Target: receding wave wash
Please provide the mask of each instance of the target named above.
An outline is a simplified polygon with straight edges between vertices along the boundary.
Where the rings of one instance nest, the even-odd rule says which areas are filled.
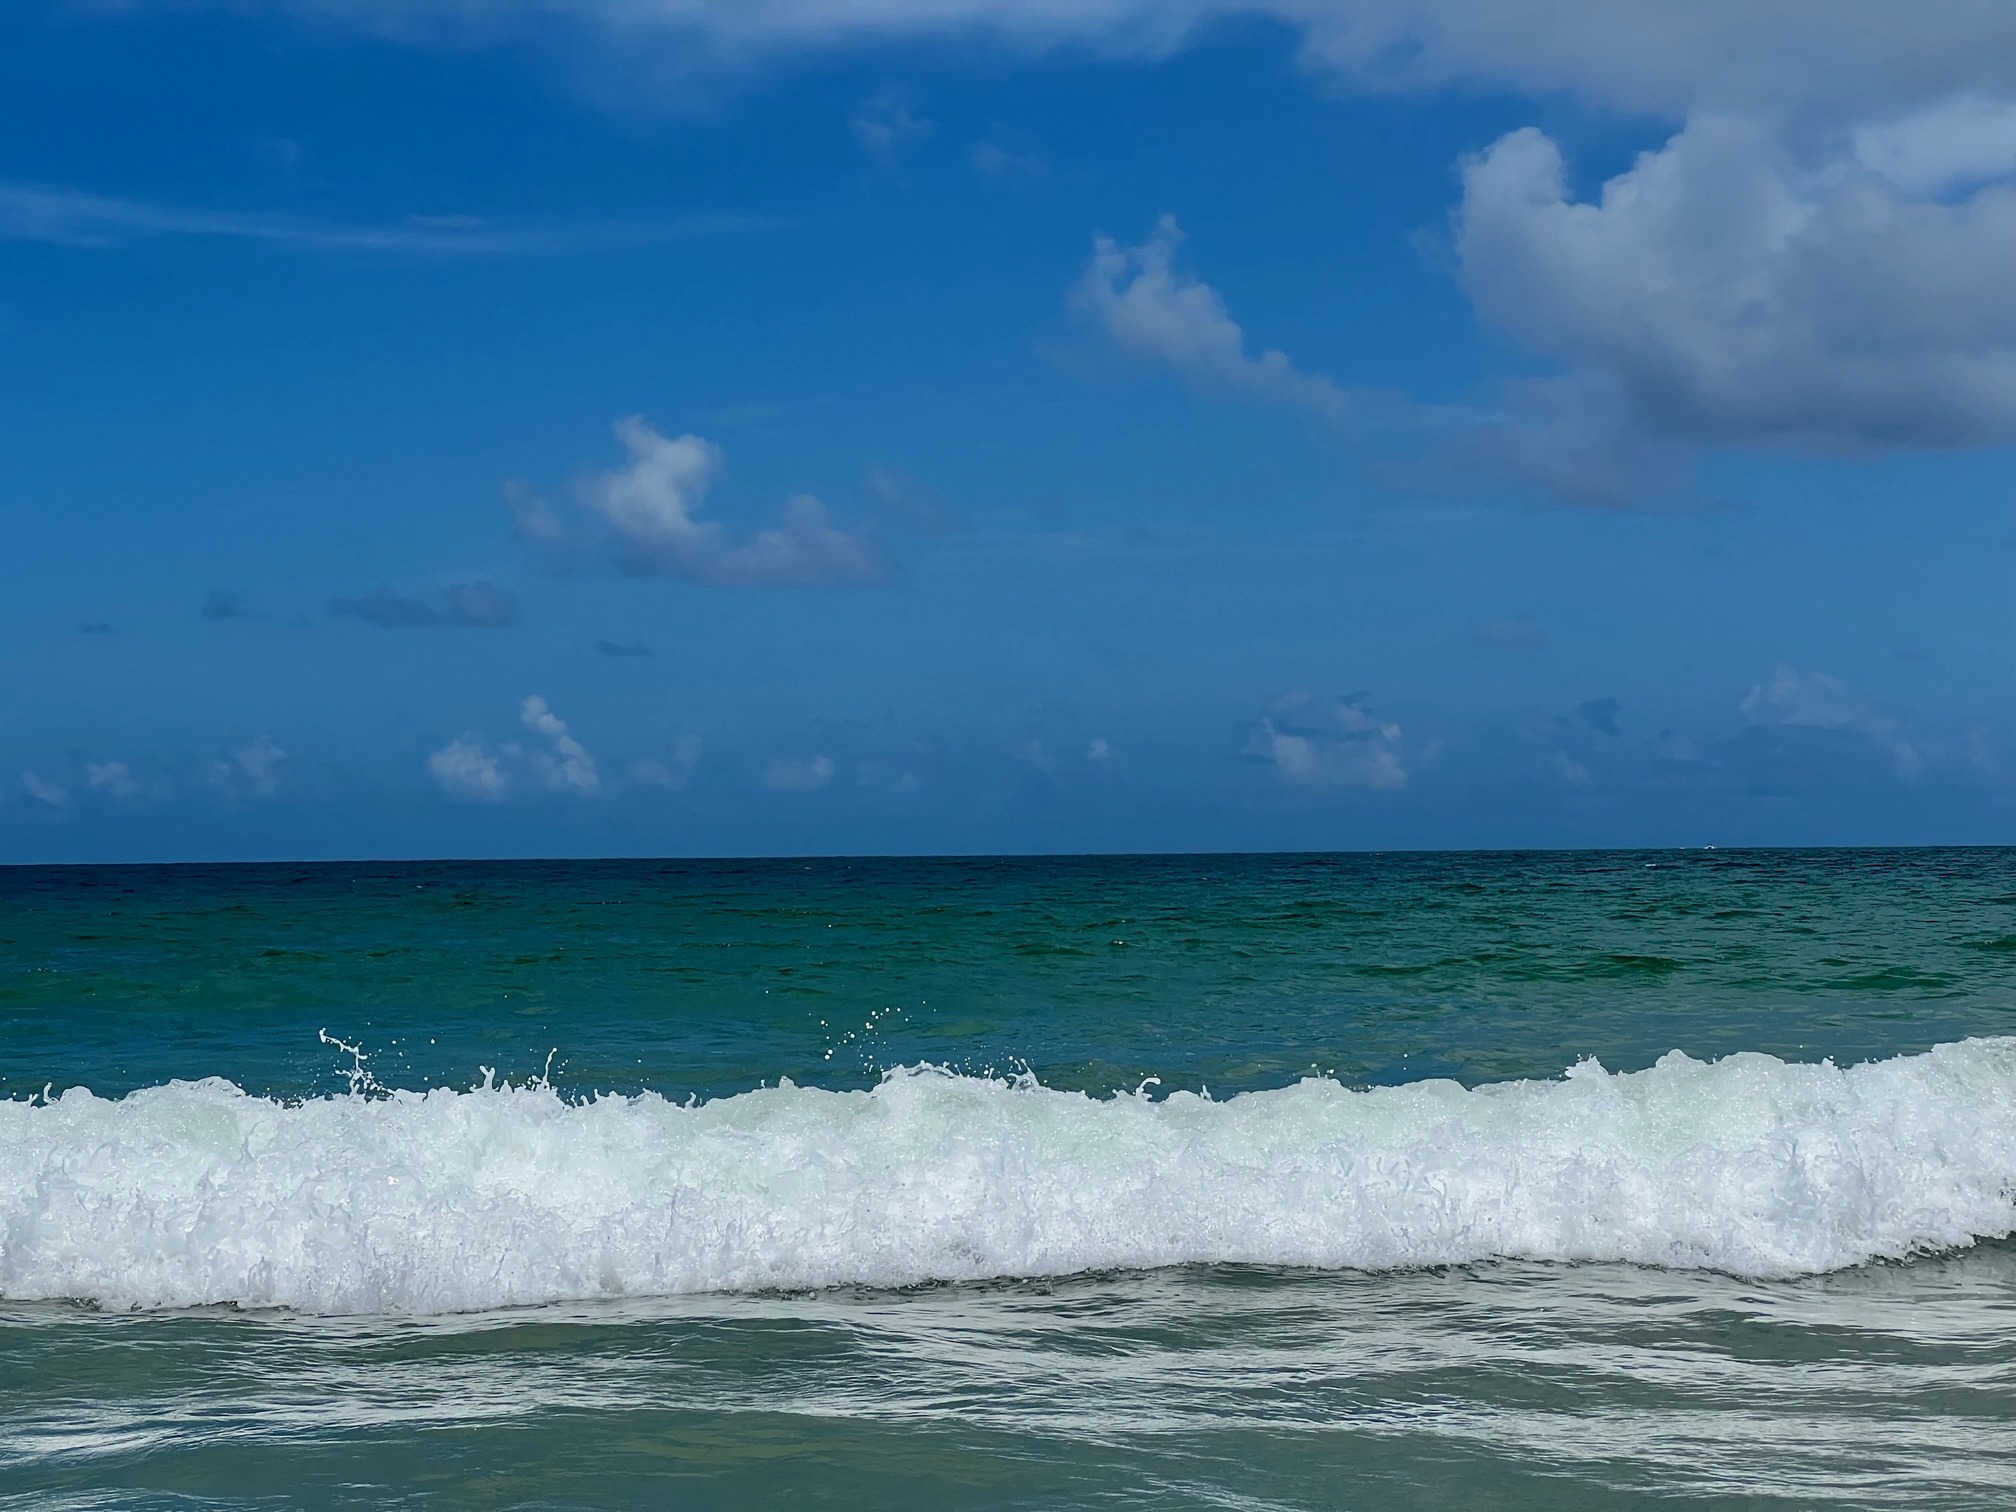
[[[681,1106],[652,1093],[568,1101],[543,1084],[273,1101],[216,1079],[150,1087],[112,1101],[75,1087],[51,1102],[0,1104],[0,1292],[13,1299],[79,1298],[118,1308],[230,1303],[328,1313],[433,1313],[586,1298],[1036,1276],[1218,1262],[1376,1270],[1492,1260],[1615,1261],[1782,1278],[1949,1249],[2016,1232],[2016,1038],[1990,1038],[1843,1068],[1744,1053],[1707,1064],[1673,1052],[1647,1070],[1617,1075],[1584,1061],[1558,1079],[1464,1086],[1444,1079],[1356,1091],[1323,1077],[1218,1101],[1188,1092],[1092,1097],[1036,1084],[908,1068],[861,1092],[784,1085]]]

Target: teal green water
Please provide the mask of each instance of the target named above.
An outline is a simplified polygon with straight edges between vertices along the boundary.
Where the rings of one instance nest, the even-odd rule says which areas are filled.
[[[1705,1505],[2002,1507],[2016,1497],[2016,1250],[2002,1241],[1791,1277],[1749,1267],[1568,1262],[1531,1248],[1464,1261],[1367,1267],[1216,1261],[1172,1227],[1150,1236],[1173,1263],[988,1278],[980,1251],[957,1282],[637,1294],[445,1314],[237,1306],[229,1288],[142,1310],[59,1231],[104,1169],[139,1170],[115,1225],[170,1225],[146,1194],[172,1189],[211,1248],[330,1243],[328,1265],[352,1264],[372,1215],[318,1210],[317,1181],[373,1144],[293,1166],[252,1149],[186,1178],[177,1134],[50,1135],[66,1087],[110,1097],[213,1076],[281,1105],[351,1096],[355,1045],[377,1090],[545,1080],[563,1102],[649,1092],[700,1105],[776,1086],[862,1090],[913,1064],[1105,1096],[1203,1091],[1230,1107],[1313,1074],[1353,1087],[1554,1078],[1583,1058],[1638,1071],[1676,1048],[1702,1061],[1757,1051],[1791,1062],[1880,1062],[2016,1030],[2016,851],[1957,850],[25,869],[0,872],[0,1085],[21,1111],[0,1133],[1,1178],[0,1433],[0,1506],[563,1506],[820,1502],[843,1506],[1614,1506],[1642,1499]],[[1853,1156],[1874,1208],[1906,1206],[1925,1172],[1893,1169],[1896,1150],[1955,1151],[2016,1172],[2016,1126],[1946,1105],[1841,1132],[1770,1103],[1778,1149],[1810,1175],[1816,1139]],[[999,1156],[1016,1164],[983,1207],[1068,1201],[1027,1187],[1049,1156],[1039,1142]],[[1778,1171],[1744,1223],[1807,1224]],[[467,1245],[472,1291],[516,1242],[502,1225]],[[1579,1232],[1643,1222],[1553,1173],[1587,1204]],[[271,1177],[263,1207],[204,1205],[203,1193]],[[1762,1116],[1721,1081],[1707,1123]],[[736,1243],[806,1244],[786,1213]],[[1185,1178],[1175,1132],[1142,1183]],[[1490,1171],[1538,1169],[1522,1145]],[[1289,1208],[1336,1200],[1305,1183]],[[791,1117],[827,1116],[801,1089]]]

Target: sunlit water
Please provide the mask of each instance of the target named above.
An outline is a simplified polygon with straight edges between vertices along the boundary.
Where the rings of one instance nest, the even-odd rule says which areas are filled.
[[[1613,1506],[1639,1499],[1712,1505],[2002,1507],[2016,1501],[2016,1245],[2016,1048],[2016,853],[1971,851],[69,870],[0,872],[0,1296],[0,1504],[26,1506],[1114,1505],[1284,1507]]]

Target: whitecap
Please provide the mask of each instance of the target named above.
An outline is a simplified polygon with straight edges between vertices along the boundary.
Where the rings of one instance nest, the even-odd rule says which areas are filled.
[[[1707,1064],[1673,1052],[1645,1071],[1615,1074],[1586,1061],[1557,1079],[1464,1086],[1442,1079],[1359,1091],[1322,1078],[1216,1101],[1190,1093],[1099,1097],[918,1067],[892,1073],[868,1092],[780,1086],[683,1106],[649,1093],[569,1102],[542,1084],[275,1101],[215,1079],[148,1088],[112,1101],[75,1088],[48,1103],[0,1102],[0,1296],[80,1299],[115,1307],[278,1306],[319,1313],[438,1313],[578,1299],[1051,1275],[1220,1262],[1376,1270],[1506,1259],[1625,1262],[1783,1278],[1954,1248],[2016,1232],[2016,1039],[1998,1037],[1845,1068],[1745,1053]]]

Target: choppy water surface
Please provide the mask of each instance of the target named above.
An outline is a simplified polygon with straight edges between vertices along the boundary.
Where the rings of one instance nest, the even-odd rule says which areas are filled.
[[[815,1497],[836,1505],[1607,1506],[1650,1498],[1715,1505],[2001,1507],[2016,1498],[2016,1090],[2016,852],[1948,851],[79,869],[0,871],[0,1314],[0,1504],[25,1506],[734,1504]]]

